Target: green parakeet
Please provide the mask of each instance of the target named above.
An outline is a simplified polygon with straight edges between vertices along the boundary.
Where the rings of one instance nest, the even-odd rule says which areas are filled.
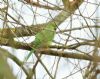
[[[48,23],[46,27],[41,31],[37,33],[35,37],[35,41],[33,42],[34,48],[32,48],[32,49],[28,55],[26,59],[27,60],[34,51],[35,53],[35,50],[39,48],[44,48],[42,47],[46,48],[50,45],[54,37],[57,26],[55,23]]]

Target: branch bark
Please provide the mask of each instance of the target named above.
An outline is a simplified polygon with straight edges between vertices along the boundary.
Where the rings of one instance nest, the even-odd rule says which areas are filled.
[[[17,21],[16,19],[9,14],[8,13],[6,14],[10,17],[16,22],[20,25],[23,25],[21,27],[17,27],[13,28],[6,29],[7,28],[0,29],[0,33],[2,33],[0,35],[2,35],[2,37],[8,37],[9,35],[7,33],[9,30],[10,33],[10,36],[14,37],[18,37],[29,36],[35,35],[36,33],[40,31],[48,25],[48,23],[51,23],[49,24],[54,23],[58,26],[67,18],[72,15],[75,11],[77,8],[78,10],[78,7],[76,8],[77,7],[73,8],[74,6],[76,5],[73,6],[66,10],[63,10],[56,16],[53,18],[52,16],[52,20],[46,23],[42,24],[33,25],[29,26],[26,26]],[[82,1],[79,1],[78,5],[79,7],[81,5],[84,0],[80,0]],[[10,29],[11,29],[10,32],[9,29]],[[71,10],[72,7],[73,9]]]

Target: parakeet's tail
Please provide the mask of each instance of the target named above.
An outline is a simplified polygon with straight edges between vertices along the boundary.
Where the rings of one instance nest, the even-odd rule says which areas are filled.
[[[33,52],[34,54],[35,50],[33,48],[25,58],[25,61],[27,61],[32,54]]]

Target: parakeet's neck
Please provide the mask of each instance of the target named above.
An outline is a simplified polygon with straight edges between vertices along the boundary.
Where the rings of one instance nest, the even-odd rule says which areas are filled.
[[[52,24],[48,24],[44,29],[50,31],[56,31],[57,27],[58,26],[54,23],[50,23]]]

